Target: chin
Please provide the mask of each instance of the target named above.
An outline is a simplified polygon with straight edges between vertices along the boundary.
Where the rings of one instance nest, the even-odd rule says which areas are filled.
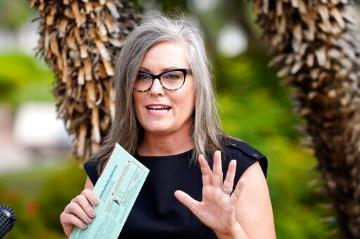
[[[144,129],[144,130],[150,133],[164,133],[169,132],[172,130],[166,127],[147,127],[145,128]]]
[[[155,133],[164,133],[170,131],[171,131],[171,127],[165,123],[161,123],[159,122],[155,124],[147,124],[143,125],[144,130],[148,132]]]

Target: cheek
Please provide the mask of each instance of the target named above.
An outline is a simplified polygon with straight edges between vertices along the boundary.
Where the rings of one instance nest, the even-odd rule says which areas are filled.
[[[178,105],[180,106],[181,112],[183,112],[187,115],[191,115],[194,110],[195,106],[195,94],[193,91],[189,91],[180,98],[182,99],[178,99]]]

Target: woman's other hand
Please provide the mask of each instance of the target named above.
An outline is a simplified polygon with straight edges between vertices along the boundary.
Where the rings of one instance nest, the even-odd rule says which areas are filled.
[[[72,199],[70,203],[66,206],[64,210],[60,216],[60,221],[64,231],[67,237],[69,237],[75,226],[81,229],[86,229],[87,227],[92,221],[95,216],[95,211],[93,208],[97,205],[99,201],[97,196],[92,190],[88,189],[84,189],[79,195]]]
[[[246,234],[236,218],[236,210],[245,179],[241,177],[233,191],[233,187],[236,169],[236,160],[232,160],[229,165],[225,180],[223,180],[223,175],[220,150],[214,153],[213,167],[212,171],[207,162],[201,154],[198,159],[201,168],[203,185],[202,192],[202,201],[200,202],[194,199],[183,191],[177,190],[175,193],[176,198],[187,207],[191,210],[193,214],[199,218],[204,224],[213,229],[219,238],[247,238]]]

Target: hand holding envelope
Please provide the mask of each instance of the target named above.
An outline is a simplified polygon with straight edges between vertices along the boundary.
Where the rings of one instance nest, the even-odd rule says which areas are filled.
[[[84,189],[80,194],[73,199],[71,201],[65,208],[63,212],[60,216],[60,219],[66,236],[70,236],[74,228],[77,227],[82,229],[86,229],[88,224],[90,224],[96,215],[95,210],[92,208],[97,206],[99,202],[97,195],[93,191],[89,189]],[[78,214],[78,217],[74,216]]]
[[[114,239],[118,237],[145,180],[149,172],[149,170],[123,149],[120,145],[116,144],[113,152],[105,168],[92,191],[87,189],[83,190],[81,194],[74,198],[64,211],[67,217],[72,217],[65,220],[70,223],[63,223],[64,230],[67,235],[71,233],[70,239],[95,238],[103,238]],[[85,222],[90,223],[86,228]],[[72,231],[74,225],[77,227]]]

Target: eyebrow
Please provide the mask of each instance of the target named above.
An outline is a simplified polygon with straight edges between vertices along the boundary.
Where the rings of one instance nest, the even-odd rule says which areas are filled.
[[[186,69],[190,67],[166,67],[168,68],[163,68],[160,73],[163,72],[172,70],[177,69]],[[150,73],[154,74],[153,73],[153,72],[147,68],[143,67],[140,67],[139,70],[142,71]]]

